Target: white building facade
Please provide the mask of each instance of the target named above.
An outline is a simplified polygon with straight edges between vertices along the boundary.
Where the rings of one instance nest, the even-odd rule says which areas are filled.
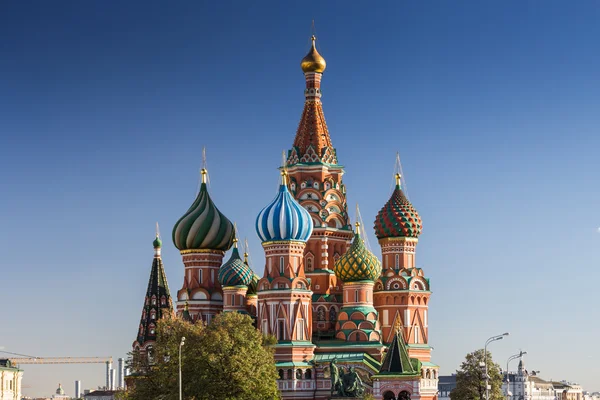
[[[0,362],[0,400],[21,400],[21,384],[23,373],[23,371],[13,366],[10,360],[6,359],[2,359]]]

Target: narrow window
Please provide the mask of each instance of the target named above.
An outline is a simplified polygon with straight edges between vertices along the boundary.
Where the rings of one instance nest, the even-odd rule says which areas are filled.
[[[297,328],[298,332],[297,333],[297,339],[301,341],[304,341],[305,339],[304,324],[304,320],[303,319],[299,319],[298,321]]]
[[[397,254],[395,256],[395,266],[397,270],[399,268],[400,260],[400,256],[401,255]]]
[[[284,341],[284,332],[285,334],[284,328],[284,321],[282,320],[278,320],[278,340],[282,341],[283,339]]]
[[[414,332],[415,338],[415,344],[419,344],[419,326],[415,326],[415,334]]]
[[[284,270],[284,257],[282,257],[284,256],[280,257],[280,274],[282,274],[283,276]]]
[[[358,290],[355,290],[355,302],[358,302],[359,300],[359,294]]]
[[[313,258],[311,257],[309,258],[307,258],[307,267],[308,271],[313,271]]]
[[[199,283],[202,284],[203,278],[203,270],[199,270]]]

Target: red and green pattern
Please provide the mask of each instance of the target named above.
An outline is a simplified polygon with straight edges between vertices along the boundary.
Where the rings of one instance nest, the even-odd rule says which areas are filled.
[[[405,237],[418,238],[422,231],[422,221],[417,211],[404,194],[400,186],[401,185],[397,185],[391,197],[377,215],[374,226],[376,235],[378,239],[393,237]]]

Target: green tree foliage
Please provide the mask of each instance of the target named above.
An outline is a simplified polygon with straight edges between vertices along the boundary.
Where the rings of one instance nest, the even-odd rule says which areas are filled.
[[[468,354],[457,373],[457,387],[450,393],[451,400],[485,400],[485,370],[483,366],[484,360],[484,350],[482,349]],[[499,365],[493,362],[490,351],[487,351],[487,365],[489,378],[489,384],[491,388],[489,392],[489,400],[501,400],[504,398],[502,394],[502,378]]]
[[[180,319],[164,319],[157,322],[157,341],[154,345],[150,363],[132,353],[131,367],[143,373],[133,379],[134,383],[126,395],[127,400],[178,400],[178,364],[179,344],[182,337],[186,337],[182,352],[183,398],[187,400],[231,400],[235,399],[248,400],[280,399],[277,384],[278,375],[275,367],[272,346],[272,338],[265,337],[253,327],[251,317],[237,313],[230,312],[218,314],[207,327],[203,323],[191,324]]]

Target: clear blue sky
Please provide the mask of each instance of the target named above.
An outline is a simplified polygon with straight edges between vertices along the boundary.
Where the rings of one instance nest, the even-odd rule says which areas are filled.
[[[392,190],[395,151],[401,154],[409,196],[425,220],[416,261],[431,279],[430,343],[434,346],[433,359],[446,375],[456,369],[466,353],[481,347],[488,336],[510,330],[512,336],[491,346],[495,359],[505,366],[507,357],[522,349],[530,352],[526,364],[546,378],[574,380],[596,391],[600,358],[598,308],[600,249],[599,125],[600,121],[600,4],[594,1],[414,2],[378,2],[376,7],[350,2],[215,2],[101,1],[13,1],[0,4],[0,205],[2,256],[0,345],[7,350],[39,356],[125,356],[135,337],[151,263],[155,220],[160,222],[165,243],[163,254],[172,294],[182,286],[183,264],[169,237],[172,226],[191,204],[197,189],[202,147],[206,145],[213,200],[249,240],[254,268],[262,274],[263,253],[253,227],[256,213],[275,196],[281,152],[291,146],[302,109],[304,80],[298,63],[308,50],[311,20],[315,19],[319,49],[329,63],[323,79],[323,107],[340,162],[345,165],[350,209],[358,202],[368,227]],[[26,367],[26,395],[50,395],[60,381],[71,395],[75,378],[89,388],[104,383],[103,366]],[[372,249],[380,254],[373,233],[369,230]]]

